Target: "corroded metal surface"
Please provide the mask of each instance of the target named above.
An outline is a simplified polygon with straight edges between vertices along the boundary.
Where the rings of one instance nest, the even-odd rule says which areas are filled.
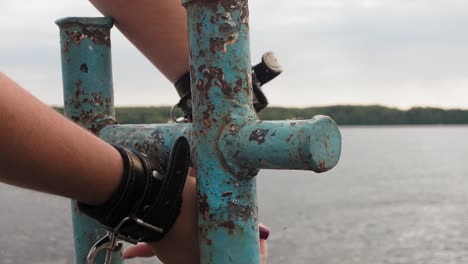
[[[56,22],[60,29],[63,84],[64,90],[64,114],[75,122],[97,134],[104,126],[115,123],[113,118],[114,114],[110,45],[110,29],[113,25],[111,18],[64,18]],[[95,221],[80,213],[72,201],[72,215],[74,236],[76,263],[85,263],[87,254],[96,241],[105,234],[105,230],[98,225]],[[114,254],[112,263],[122,263],[118,254]],[[97,258],[97,263],[104,263],[104,253]]]
[[[341,135],[334,121],[328,117],[324,116],[317,116],[310,120],[268,121],[261,121],[249,124],[240,128],[233,126],[221,136],[224,140],[220,141],[222,148],[226,150],[224,154],[225,159],[228,163],[240,166],[264,169],[286,169],[309,170],[317,172],[324,172],[334,167],[337,163],[340,157],[341,143]]]
[[[60,28],[63,79],[64,91],[64,109],[65,113],[69,118],[96,133],[103,127],[109,124],[114,124],[113,115],[114,117],[112,79],[110,45],[110,30],[113,21],[109,18],[65,18],[57,21]]]
[[[252,83],[248,28],[248,15],[247,0],[183,0],[188,12],[189,35],[191,63],[190,67],[193,102],[193,124],[117,125],[114,119],[110,57],[110,44],[109,31],[112,24],[111,19],[70,18],[58,21],[61,31],[62,62],[65,97],[65,115],[97,134],[106,141],[134,148],[156,159],[162,164],[167,164],[173,142],[181,135],[191,139],[192,161],[197,173],[199,236],[202,263],[229,263],[256,264],[260,262],[259,250],[255,174],[262,168],[312,170],[316,172],[324,172],[335,166],[339,159],[341,148],[341,135],[335,123],[329,117],[317,116],[310,120],[272,121],[259,121],[252,106]],[[74,223],[77,263],[83,263],[87,253],[102,231],[89,219],[74,209]]]
[[[103,128],[100,132],[100,137],[106,141],[111,142],[139,150],[149,156],[158,160],[162,165],[167,165],[169,158],[169,154],[172,147],[173,143],[178,137],[183,136],[190,140],[191,136],[192,124],[185,123],[185,124],[174,123],[172,124],[160,124],[138,125],[113,125]]]
[[[201,263],[231,263],[256,264],[260,263],[258,233],[256,193],[256,178],[248,177],[254,168],[231,167],[226,162],[222,153],[227,149],[220,149],[220,136],[231,126],[242,126],[257,119],[252,105],[251,82],[251,65],[249,47],[247,2],[234,0],[222,1],[201,1],[185,2],[188,13],[189,39],[190,43],[193,108],[193,127],[192,138],[194,161],[196,167],[199,207],[199,238],[201,254]]]
[[[255,175],[259,168],[302,169],[323,172],[335,166],[339,158],[341,149],[341,135],[335,123],[328,117],[317,117],[311,120],[300,121],[263,122],[258,120],[252,106],[252,83],[249,41],[248,9],[246,0],[183,0],[187,10],[189,31],[193,112],[192,147],[193,161],[197,171],[197,187],[199,207],[199,238],[201,254],[201,263],[229,263],[256,264],[260,263],[259,250]]]
[[[268,121],[258,121],[248,124],[241,128],[233,124],[223,131],[218,140],[220,148],[226,150],[223,154],[224,159],[231,167],[238,166],[245,167],[251,171],[256,171],[251,168],[268,169],[287,169],[310,170],[317,172],[324,172],[334,167],[340,158],[341,135],[333,120],[325,116],[317,116],[310,120]],[[183,124],[175,123],[171,124],[123,125],[113,125],[103,128],[100,132],[100,137],[106,141],[116,143],[128,147],[134,148],[156,159],[162,164],[167,164],[171,147],[174,141],[181,136],[191,139],[192,125],[187,123]]]

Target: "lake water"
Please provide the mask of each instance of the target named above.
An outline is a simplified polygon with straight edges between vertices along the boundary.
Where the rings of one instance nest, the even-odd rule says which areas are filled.
[[[435,264],[468,263],[468,126],[428,126],[424,127],[346,127],[341,129],[344,141],[341,161],[336,168],[326,174],[316,174],[309,172],[273,171],[262,171],[257,179],[260,220],[273,229],[269,241],[269,264],[285,263],[394,264],[400,263],[417,264]],[[18,263],[51,264],[73,263],[73,254],[69,202],[65,199],[0,185],[0,264]],[[127,263],[139,264],[155,262],[136,260]]]

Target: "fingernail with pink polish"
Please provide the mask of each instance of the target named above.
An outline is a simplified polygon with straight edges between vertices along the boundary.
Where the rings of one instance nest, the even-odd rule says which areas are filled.
[[[270,234],[270,230],[266,227],[262,225],[259,226],[259,231],[260,239],[265,240],[267,240]]]

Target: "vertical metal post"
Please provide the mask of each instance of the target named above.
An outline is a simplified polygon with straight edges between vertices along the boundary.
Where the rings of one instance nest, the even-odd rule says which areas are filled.
[[[191,83],[193,99],[193,124],[115,125],[114,116],[110,50],[110,30],[112,23],[111,18],[68,18],[56,21],[60,28],[65,108],[65,115],[108,141],[134,147],[165,164],[168,159],[170,149],[175,139],[182,135],[191,138],[192,160],[197,170],[197,184],[199,232],[201,263],[223,263],[256,264],[260,263],[257,216],[256,185],[254,177],[260,168],[273,169],[299,169],[323,172],[333,168],[340,158],[341,146],[341,134],[334,121],[327,116],[316,116],[310,120],[270,121],[259,121],[252,106],[248,13],[247,0],[183,0],[188,14]],[[83,215],[73,206],[76,263],[83,263],[89,250],[104,231],[92,220]],[[112,263],[122,263],[115,254]]]
[[[64,101],[64,111],[65,115],[82,126],[97,134],[101,128],[109,124],[114,124],[114,106],[112,80],[110,38],[110,29],[114,26],[111,18],[80,18],[72,17],[58,20],[56,22],[60,29]],[[93,245],[105,232],[95,221],[80,213],[73,201],[72,206],[72,215],[75,247],[76,263],[85,263],[87,254]],[[122,263],[118,254],[114,254],[112,263]],[[104,263],[103,254],[97,258],[97,263]]]
[[[190,64],[192,83],[193,107],[193,122],[192,139],[194,160],[197,171],[197,182],[199,209],[199,238],[201,254],[201,263],[231,263],[256,264],[260,263],[257,215],[256,188],[255,175],[258,170],[227,163],[224,157],[225,150],[219,143],[224,132],[229,129],[234,130],[258,119],[251,104],[251,69],[248,22],[248,9],[246,0],[219,0],[215,1],[197,0],[183,0],[188,13],[189,39],[191,51]]]

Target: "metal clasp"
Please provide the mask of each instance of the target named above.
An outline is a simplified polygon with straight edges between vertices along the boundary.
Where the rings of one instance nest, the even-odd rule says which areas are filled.
[[[106,235],[95,243],[88,254],[86,261],[86,264],[95,264],[95,260],[98,253],[103,250],[106,250],[106,255],[104,264],[111,264],[112,252],[120,251],[123,245],[123,243],[119,239],[135,244],[137,244],[141,239],[136,240],[132,238],[123,236],[119,232],[120,228],[128,221],[131,220],[144,227],[159,233],[164,233],[164,229],[159,227],[154,226],[138,218],[134,217],[125,217],[114,230],[108,231]]]
[[[106,255],[104,264],[109,264],[111,263],[112,253],[118,251],[122,248],[123,244],[122,242],[118,241],[116,236],[113,232],[109,231],[105,236],[95,243],[95,245],[93,246],[88,254],[86,261],[87,264],[95,264],[95,260],[97,256],[98,253],[103,250],[106,250]]]
[[[175,105],[171,108],[171,115],[170,113],[173,122],[178,123],[188,123],[189,121],[187,117],[177,117],[176,112],[176,108],[179,108],[179,103]]]

